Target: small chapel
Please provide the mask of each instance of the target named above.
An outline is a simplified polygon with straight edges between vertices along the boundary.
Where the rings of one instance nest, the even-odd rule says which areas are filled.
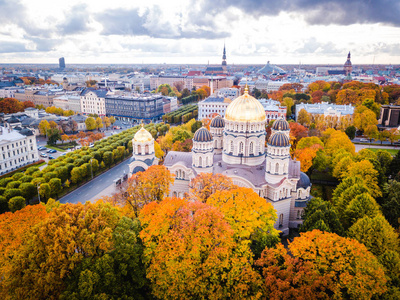
[[[300,171],[300,162],[292,159],[290,153],[289,123],[283,119],[276,120],[273,125],[271,134],[265,148],[266,130],[266,115],[262,104],[248,93],[248,88],[246,87],[243,95],[231,102],[227,108],[224,119],[217,115],[211,122],[209,130],[203,126],[194,133],[192,152],[186,152],[171,151],[165,156],[164,164],[175,176],[175,180],[170,189],[170,196],[183,197],[189,190],[189,182],[200,173],[222,174],[231,178],[234,184],[252,189],[261,197],[274,206],[278,216],[275,227],[285,235],[289,234],[289,228],[297,228],[302,222],[302,213],[310,198],[311,183],[307,175]],[[133,158],[129,165],[131,174],[144,170],[151,165],[158,163],[154,151],[154,140],[149,132],[142,127],[135,135],[133,139]]]

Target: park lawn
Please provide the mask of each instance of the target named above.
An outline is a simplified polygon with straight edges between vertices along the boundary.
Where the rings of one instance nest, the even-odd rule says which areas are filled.
[[[365,148],[374,152],[376,152],[380,150],[386,151],[388,152],[393,156],[394,156],[400,151],[396,149],[392,149],[376,148]]]

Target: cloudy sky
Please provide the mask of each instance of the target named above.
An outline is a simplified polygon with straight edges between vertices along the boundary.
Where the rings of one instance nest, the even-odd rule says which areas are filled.
[[[307,64],[343,64],[350,50],[353,64],[400,64],[400,0],[168,0],[98,0],[94,1],[58,0],[0,0],[0,63],[56,63],[62,55],[68,63],[220,63],[224,42],[226,43],[228,64],[239,64],[244,63],[263,64],[269,61],[276,64],[302,63]]]

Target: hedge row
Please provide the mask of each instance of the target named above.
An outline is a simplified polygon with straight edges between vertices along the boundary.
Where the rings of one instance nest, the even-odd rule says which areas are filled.
[[[183,105],[184,105],[194,102],[198,102],[200,99],[200,95],[198,94],[193,94],[187,97],[183,98],[180,100]]]
[[[25,172],[18,172],[7,177],[0,179],[0,213],[10,210],[15,211],[15,206],[22,205],[18,209],[25,207],[19,198],[14,199],[10,202],[11,199],[16,197],[23,197],[26,203],[32,203],[37,201],[39,191],[41,200],[46,202],[49,197],[58,197],[62,190],[68,188],[71,184],[77,186],[91,178],[92,173],[100,172],[111,167],[111,165],[120,161],[132,152],[132,138],[140,126],[136,126],[95,143],[93,148],[85,147],[66,154],[48,162],[48,165],[42,170],[34,166],[27,168]],[[145,127],[150,131],[156,128],[153,124]],[[164,124],[157,124],[159,128]]]
[[[188,106],[184,106],[177,110],[173,112],[164,115],[163,117],[163,121],[171,124],[182,123],[186,122],[191,119],[197,117],[198,113],[198,109],[197,105],[186,105]]]

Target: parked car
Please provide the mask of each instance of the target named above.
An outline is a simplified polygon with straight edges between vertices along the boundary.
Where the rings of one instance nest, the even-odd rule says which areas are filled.
[[[51,160],[55,158],[53,156],[49,156],[49,160]]]
[[[51,149],[46,152],[48,153],[56,153],[57,151],[53,149]]]
[[[94,144],[92,143],[90,143],[89,148],[95,147],[94,146]]]
[[[47,148],[43,146],[42,146],[38,147],[39,152],[40,151],[45,150],[47,150]]]
[[[64,156],[68,153],[66,153],[65,152],[60,155],[60,156]]]
[[[41,157],[46,158],[47,156],[48,155],[42,152],[40,155]]]
[[[360,142],[368,142],[368,139],[362,138],[361,137]]]

